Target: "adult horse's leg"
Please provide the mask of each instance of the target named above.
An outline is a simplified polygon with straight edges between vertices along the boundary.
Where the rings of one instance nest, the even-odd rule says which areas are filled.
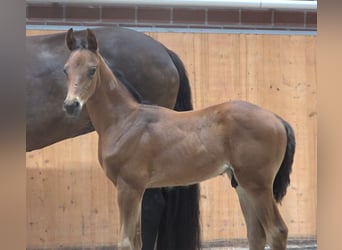
[[[200,249],[199,226],[199,216],[198,203],[199,190],[198,185],[193,185],[189,186],[164,189],[164,195],[166,203],[167,204],[163,214],[158,234],[157,249],[166,250],[178,249],[181,250],[191,250]]]
[[[166,205],[161,220],[158,233],[157,248],[159,250],[193,250],[200,249],[201,240],[200,237],[200,220],[199,203],[200,193],[199,184],[191,185],[190,186],[169,188],[163,189],[164,196]],[[172,51],[166,48],[178,71],[180,82],[176,104],[174,109],[178,111],[185,111],[192,110],[193,108],[191,100],[191,89],[184,65],[178,56]]]
[[[166,205],[166,202],[161,188],[155,188],[151,189],[147,189],[145,190],[142,202],[142,232],[143,246],[143,250],[152,250],[155,248],[159,227],[161,219],[163,215],[163,211]]]

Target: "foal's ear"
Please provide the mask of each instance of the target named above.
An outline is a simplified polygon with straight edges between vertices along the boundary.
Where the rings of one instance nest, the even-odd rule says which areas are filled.
[[[89,29],[87,29],[87,35],[88,49],[96,53],[97,49],[98,49],[96,36],[95,35],[93,31]]]
[[[76,46],[76,40],[74,36],[73,30],[71,27],[67,32],[65,40],[66,42],[66,44],[70,51],[74,50]]]

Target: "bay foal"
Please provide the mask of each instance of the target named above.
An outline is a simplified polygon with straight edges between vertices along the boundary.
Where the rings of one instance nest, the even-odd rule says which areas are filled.
[[[289,177],[294,156],[295,142],[293,131],[289,124],[274,114],[248,102],[240,101],[233,101],[213,106],[197,111],[179,112],[156,106],[138,104],[120,82],[116,79],[98,51],[97,39],[92,31],[87,30],[87,36],[80,46],[76,46],[71,28],[66,34],[66,43],[71,53],[64,67],[67,78],[68,93],[64,103],[64,109],[69,115],[77,116],[85,104],[93,124],[99,136],[98,149],[99,161],[107,176],[117,188],[120,217],[120,249],[141,249],[140,222],[141,201],[145,189],[154,187],[187,185],[200,182],[222,174],[227,173],[236,189],[247,227],[247,234],[251,250],[263,250],[267,242],[273,250],[285,250],[287,242],[287,229],[275,203],[280,202],[285,194],[290,181]]]

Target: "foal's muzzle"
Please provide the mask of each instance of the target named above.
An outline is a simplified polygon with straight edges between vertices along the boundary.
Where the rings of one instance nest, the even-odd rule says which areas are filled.
[[[77,100],[71,100],[73,101],[66,100],[63,105],[63,109],[68,115],[76,117],[78,116],[81,110],[81,105],[79,101]]]

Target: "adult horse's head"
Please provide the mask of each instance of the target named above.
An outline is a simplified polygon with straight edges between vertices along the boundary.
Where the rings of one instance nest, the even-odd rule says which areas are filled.
[[[97,76],[96,72],[99,61],[98,56],[98,50],[97,41],[95,35],[91,30],[87,29],[86,39],[75,39],[72,28],[68,30],[66,37],[66,44],[71,53],[64,66],[64,70],[67,80],[67,95],[63,107],[66,113],[71,116],[77,117],[82,109],[83,106],[92,95],[96,88],[96,80]]]

